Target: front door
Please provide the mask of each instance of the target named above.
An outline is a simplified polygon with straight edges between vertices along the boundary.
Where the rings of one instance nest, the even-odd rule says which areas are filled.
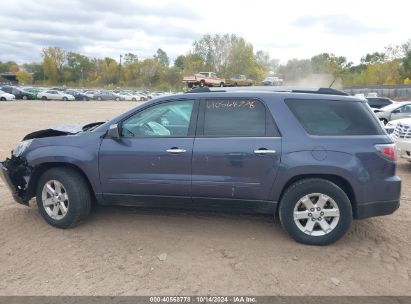
[[[102,142],[99,154],[100,178],[104,196],[114,200],[118,198],[123,202],[130,201],[146,201],[166,196],[178,197],[190,199],[191,192],[191,161],[194,136],[194,131],[197,115],[197,102],[193,100],[179,100],[158,103],[142,109],[120,123],[120,139],[105,138]]]
[[[270,200],[269,195],[276,177],[281,157],[281,138],[276,129],[270,114],[263,103],[256,99],[241,99],[232,98],[228,99],[213,99],[201,101],[198,131],[194,144],[193,152],[192,189],[194,203],[205,199],[264,200]]]

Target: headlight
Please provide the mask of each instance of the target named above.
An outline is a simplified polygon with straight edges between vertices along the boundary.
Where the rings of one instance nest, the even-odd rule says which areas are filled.
[[[29,147],[32,142],[32,139],[28,140],[26,140],[19,143],[17,145],[13,151],[12,152],[13,155],[17,157],[23,154],[25,150]]]

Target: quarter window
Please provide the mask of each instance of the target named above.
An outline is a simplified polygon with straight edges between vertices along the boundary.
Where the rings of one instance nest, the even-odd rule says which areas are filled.
[[[352,101],[310,100],[293,100],[289,99],[285,102],[309,134],[318,135],[382,135],[384,133],[376,118],[372,114],[370,109],[361,102]]]
[[[139,112],[124,121],[122,124],[121,132],[123,137],[184,137],[188,136],[189,129],[194,103],[193,101],[176,101],[174,102],[169,102],[155,105]]]
[[[233,136],[254,137],[265,136],[266,132],[266,110],[264,105],[260,101],[253,99],[217,99],[213,100],[205,100],[204,127],[204,136],[224,136],[226,137]]]

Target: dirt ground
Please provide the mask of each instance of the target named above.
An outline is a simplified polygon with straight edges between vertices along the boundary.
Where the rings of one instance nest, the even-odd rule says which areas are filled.
[[[403,178],[402,205],[393,215],[354,222],[348,234],[336,244],[326,247],[311,247],[298,244],[289,238],[270,216],[225,214],[212,212],[166,211],[123,207],[99,207],[94,209],[88,221],[80,226],[69,230],[58,230],[46,224],[41,218],[33,201],[29,208],[14,203],[6,186],[0,182],[0,295],[202,295],[213,294],[236,295],[240,294],[259,295],[411,295],[411,164],[399,160],[398,173]],[[0,159],[4,159],[12,148],[26,133],[56,124],[88,122],[109,118],[135,106],[133,102],[49,102],[34,101],[26,102],[0,103]]]

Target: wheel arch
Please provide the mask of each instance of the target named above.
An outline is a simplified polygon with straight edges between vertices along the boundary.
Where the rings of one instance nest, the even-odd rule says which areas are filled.
[[[47,171],[53,168],[68,168],[73,170],[80,174],[84,179],[88,185],[91,197],[95,202],[96,198],[94,189],[88,177],[82,169],[76,165],[71,163],[61,162],[46,162],[40,164],[33,168],[28,185],[26,195],[27,198],[30,199],[36,195],[36,189],[39,178]]]
[[[348,181],[348,180],[343,177],[337,175],[331,174],[303,174],[294,176],[287,181],[284,186],[282,190],[278,201],[280,205],[281,203],[282,197],[289,187],[293,184],[304,179],[310,179],[314,178],[326,180],[331,182],[335,184],[339,187],[345,192],[349,199],[351,204],[354,217],[358,216],[355,214],[356,206],[356,196],[354,190],[352,186]],[[276,211],[278,212],[279,207]]]

